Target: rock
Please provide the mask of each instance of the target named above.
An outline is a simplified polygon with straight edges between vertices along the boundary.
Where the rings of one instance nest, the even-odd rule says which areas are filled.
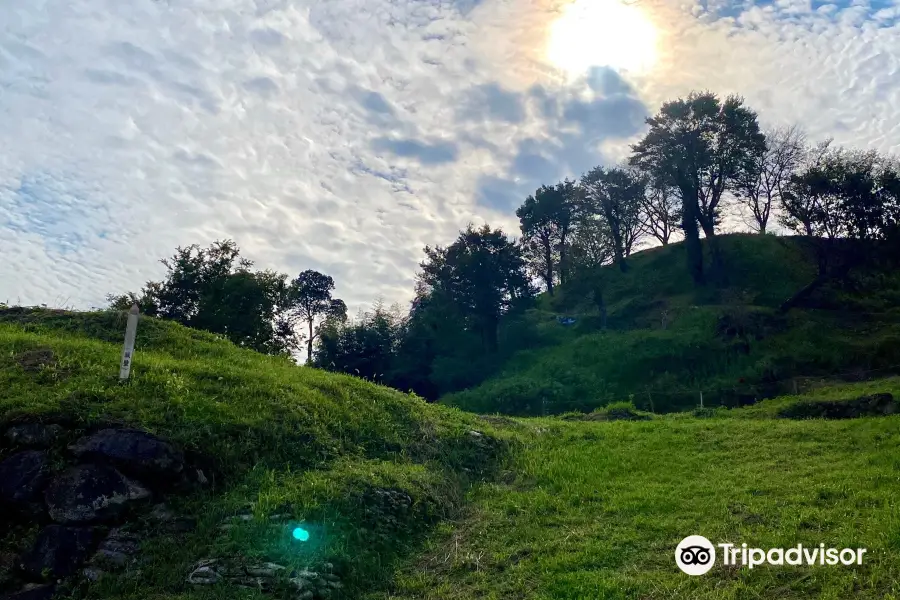
[[[165,522],[171,521],[175,519],[175,513],[164,503],[160,503],[155,505],[148,515],[151,520]]]
[[[181,473],[184,467],[184,455],[168,442],[147,432],[133,429],[104,429],[80,439],[69,449],[78,456],[86,456],[99,457],[109,461],[124,471],[140,475],[173,476]]]
[[[5,436],[8,441],[14,445],[41,448],[46,448],[50,446],[59,438],[63,431],[62,427],[56,424],[26,423],[25,424],[13,425],[6,431]]]
[[[129,501],[137,501],[146,499],[151,497],[152,493],[145,487],[141,483],[127,477],[122,479],[124,479],[126,486],[126,494]]]
[[[23,558],[21,566],[26,573],[35,578],[41,578],[46,570],[51,577],[65,577],[75,572],[78,568],[88,557],[98,537],[97,530],[91,527],[73,527],[58,525],[49,525],[41,531],[33,547]]]
[[[88,567],[82,570],[82,576],[87,580],[93,582],[99,581],[105,574],[104,571],[95,567]]]
[[[46,452],[32,450],[16,453],[0,463],[0,500],[15,504],[25,504],[37,498],[47,480],[49,472],[48,460]]]
[[[197,585],[211,585],[219,582],[222,578],[219,572],[221,565],[217,559],[205,559],[200,561],[193,567],[191,572],[186,579],[187,583]]]
[[[135,535],[125,532],[120,529],[113,529],[101,544],[92,558],[91,563],[111,570],[120,569],[133,562],[140,549],[139,539]]]
[[[55,584],[39,585],[29,584],[19,591],[11,594],[0,597],[0,600],[51,600],[55,594],[56,588]]]
[[[55,477],[45,492],[45,499],[51,519],[60,523],[80,523],[113,518],[121,513],[129,499],[127,484],[122,475],[109,466],[88,464],[72,467]]]
[[[247,575],[255,577],[261,577],[272,578],[277,577],[280,571],[284,571],[287,567],[269,562],[244,567]]]

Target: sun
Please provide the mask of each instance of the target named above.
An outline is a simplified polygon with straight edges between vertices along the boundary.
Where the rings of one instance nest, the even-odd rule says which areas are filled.
[[[576,0],[564,8],[563,13],[550,27],[546,56],[549,63],[573,77],[584,75],[591,67],[606,66],[619,71],[640,72],[648,70],[655,64],[657,53],[657,29],[646,13],[639,5],[639,0]]]

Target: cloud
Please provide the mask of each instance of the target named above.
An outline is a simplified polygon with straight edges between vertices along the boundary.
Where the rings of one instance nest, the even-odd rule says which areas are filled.
[[[816,138],[834,135],[839,142],[896,151],[900,142],[900,36],[897,5],[885,2],[813,3],[798,0],[684,3],[642,0],[641,6],[660,27],[660,59],[651,73],[621,73],[601,66],[580,78],[567,78],[541,60],[541,46],[562,1],[434,0],[138,0],[126,3],[110,0],[6,0],[0,36],[0,148],[0,300],[97,306],[106,293],[134,289],[163,273],[158,260],[182,245],[232,237],[258,266],[294,274],[311,267],[331,274],[352,311],[380,296],[389,301],[408,301],[423,245],[449,243],[466,223],[486,221],[516,230],[515,207],[539,186],[621,157],[643,129],[643,118],[665,100],[698,89],[742,93],[767,124],[799,122]]]

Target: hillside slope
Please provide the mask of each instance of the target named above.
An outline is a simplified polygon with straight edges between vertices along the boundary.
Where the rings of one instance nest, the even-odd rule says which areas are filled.
[[[466,484],[494,468],[503,443],[487,434],[490,426],[462,413],[351,377],[331,374],[241,349],[211,335],[152,319],[140,321],[131,380],[122,385],[117,378],[125,318],[118,312],[76,313],[6,308],[0,314],[0,435],[16,422],[60,424],[65,432],[50,450],[54,463],[62,461],[68,445],[84,433],[103,427],[134,427],[162,437],[203,463],[209,483],[198,491],[165,499],[171,510],[197,524],[195,529],[174,536],[150,529],[141,545],[141,564],[74,591],[95,598],[248,598],[259,594],[235,586],[193,587],[184,582],[193,565],[205,558],[271,561],[294,570],[312,569],[326,563],[336,572],[347,598],[383,582],[392,562],[412,549],[423,532],[458,509]],[[33,542],[38,530],[4,509],[0,558],[22,553]],[[0,563],[0,594],[22,583],[14,565]],[[0,442],[0,462],[21,449],[5,437]],[[312,537],[303,544],[291,538],[292,528],[301,522]],[[402,499],[399,512],[378,500],[385,497]],[[221,524],[236,514],[247,514],[225,529]],[[289,522],[269,520],[276,512]]]
[[[645,420],[606,422],[602,413],[578,420],[554,418],[505,419],[520,443],[509,468],[497,480],[474,489],[465,519],[441,528],[429,541],[428,549],[398,572],[391,591],[370,594],[367,600],[465,600],[471,598],[537,600],[632,600],[847,599],[900,599],[900,509],[895,493],[900,469],[900,417],[897,413],[900,377],[859,384],[845,384],[802,395],[764,401],[752,407],[660,415]],[[753,548],[860,548],[867,549],[861,565],[725,565],[719,548],[710,572],[693,578],[679,571],[674,558],[677,544],[688,535],[703,535],[714,544],[726,543]],[[787,409],[813,400],[835,405],[841,400],[855,400],[865,394],[893,395],[892,415],[838,420],[776,418]]]
[[[598,309],[575,282],[561,287],[555,297],[541,296],[538,307],[524,318],[531,335],[525,349],[512,355],[498,374],[473,388],[445,396],[443,402],[474,411],[529,415],[557,414],[572,410],[587,411],[614,401],[630,399],[639,406],[658,413],[698,406],[702,392],[705,405],[740,405],[804,388],[811,380],[879,376],[897,369],[900,364],[900,274],[860,270],[841,286],[825,286],[802,307],[779,315],[777,307],[816,277],[815,259],[807,239],[736,234],[720,238],[728,269],[728,285],[694,287],[687,273],[680,243],[633,254],[627,274],[609,266],[602,269],[609,327],[602,329]],[[557,321],[560,316],[573,316],[577,322],[568,328]]]

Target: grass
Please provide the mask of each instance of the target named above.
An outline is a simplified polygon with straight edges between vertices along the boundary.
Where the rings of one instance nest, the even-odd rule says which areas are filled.
[[[424,532],[459,509],[465,487],[498,461],[503,442],[492,443],[492,427],[469,415],[354,378],[296,366],[283,359],[262,356],[210,335],[149,318],[140,322],[131,379],[122,385],[117,379],[125,317],[113,311],[81,314],[11,308],[0,313],[0,422],[22,417],[67,421],[70,428],[65,444],[93,424],[113,422],[140,427],[175,441],[182,448],[209,458],[215,486],[209,491],[174,500],[178,513],[198,519],[197,531],[177,537],[161,536],[145,543],[146,564],[130,576],[102,580],[84,593],[97,598],[245,598],[249,593],[239,588],[192,590],[183,583],[192,563],[211,556],[262,558],[300,569],[331,561],[339,571],[349,597],[384,581],[396,560],[413,550]],[[370,501],[373,489],[397,489],[412,500],[412,509],[396,516],[389,531],[368,524],[374,509]],[[21,550],[34,532],[15,529],[0,542],[4,550]],[[256,518],[223,533],[219,526],[228,516],[248,506]],[[315,538],[301,547],[290,539],[291,527],[300,521],[313,530]],[[292,523],[275,525],[267,516],[288,511]],[[476,427],[486,435],[476,441],[468,432]],[[0,459],[14,449],[0,449]]]
[[[511,427],[522,445],[505,474],[471,492],[468,517],[444,526],[417,561],[398,571],[392,590],[368,595],[367,600],[458,599],[652,599],[861,598],[900,599],[900,508],[895,493],[900,473],[900,416],[839,421],[772,419],[777,408],[802,399],[843,399],[862,392],[897,390],[897,378],[878,384],[837,387],[804,397],[778,399],[750,410],[713,411],[712,418],[696,418],[687,413],[659,416],[649,421],[569,421],[552,418],[520,419]],[[867,548],[862,566],[763,566],[750,570],[717,564],[710,573],[693,578],[678,571],[673,556],[679,540],[695,533],[718,543],[728,542],[762,548],[807,546]]]
[[[851,285],[826,287],[808,307],[781,316],[775,309],[816,275],[810,253],[803,239],[731,234],[721,239],[729,270],[729,285],[719,288],[711,286],[695,288],[685,270],[681,245],[657,248],[633,255],[627,274],[607,266],[603,271],[609,316],[609,328],[601,331],[596,310],[575,283],[560,287],[556,297],[541,296],[537,308],[525,317],[531,326],[530,348],[514,353],[494,376],[474,387],[444,396],[442,402],[475,412],[538,416],[576,411],[588,412],[611,402],[629,400],[647,411],[666,412],[688,409],[698,404],[701,391],[706,405],[737,406],[792,392],[795,379],[833,377],[848,372],[880,376],[891,370],[900,373],[900,277],[895,273],[856,272]],[[557,324],[555,314],[577,315],[578,323],[570,329]],[[663,311],[667,311],[666,326],[662,326]]]
[[[352,378],[304,368],[238,348],[213,336],[153,320],[142,322],[132,381],[119,385],[116,378],[122,317],[115,313],[70,314],[39,311],[0,312],[0,377],[6,393],[0,403],[4,420],[26,415],[69,420],[73,437],[90,424],[110,420],[141,426],[215,459],[216,488],[174,501],[175,511],[198,519],[196,532],[150,536],[144,544],[145,564],[137,571],[75,590],[74,597],[176,600],[262,598],[261,593],[228,586],[192,590],[183,581],[192,563],[210,556],[266,560],[301,568],[331,561],[347,586],[345,596],[370,600],[496,598],[550,599],[601,598],[900,598],[900,510],[894,498],[900,467],[900,416],[825,422],[774,419],[787,404],[811,399],[838,400],[875,392],[900,392],[900,377],[867,383],[833,383],[803,394],[769,400],[749,408],[651,416],[622,401],[587,415],[526,419],[476,417]],[[751,570],[719,566],[703,577],[691,578],[677,571],[672,557],[676,543],[689,534],[766,548],[799,544],[867,547],[867,558],[861,567],[768,567]],[[374,489],[397,490],[411,498],[410,511],[389,514],[371,500]],[[36,531],[14,527],[2,541],[4,552],[25,545]],[[247,506],[255,517],[224,532],[219,525]],[[312,532],[311,542],[299,547],[289,533],[298,522]],[[488,433],[500,442],[486,446],[470,430]],[[272,522],[269,516],[289,511],[289,523]],[[507,464],[500,461],[499,446],[510,449]]]

